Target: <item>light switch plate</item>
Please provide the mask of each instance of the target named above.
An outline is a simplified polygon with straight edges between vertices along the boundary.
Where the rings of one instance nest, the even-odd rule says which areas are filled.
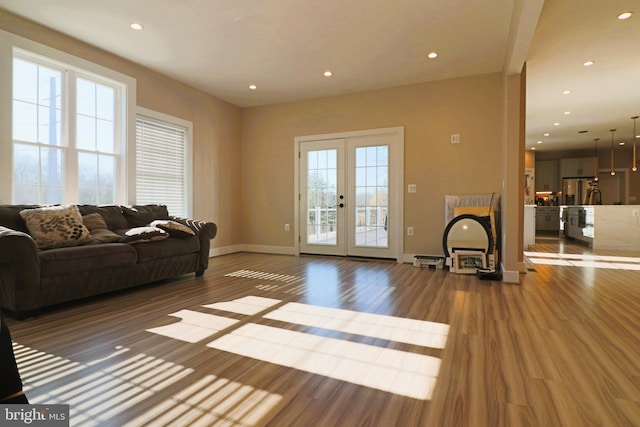
[[[417,189],[416,184],[409,184],[408,187],[408,193],[416,193]]]

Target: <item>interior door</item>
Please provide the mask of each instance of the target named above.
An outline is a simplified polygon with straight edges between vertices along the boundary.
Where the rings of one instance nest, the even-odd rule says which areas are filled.
[[[391,232],[400,230],[396,224],[400,223],[394,208],[393,175],[393,144],[388,133],[368,135],[356,135],[345,138],[305,141],[299,144],[299,207],[300,253],[396,258],[396,244]]]

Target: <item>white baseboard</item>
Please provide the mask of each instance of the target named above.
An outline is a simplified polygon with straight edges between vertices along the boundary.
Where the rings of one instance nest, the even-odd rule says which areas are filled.
[[[263,253],[285,255],[296,255],[295,247],[283,247],[277,246],[255,245],[243,244],[241,245],[235,245],[217,248],[211,248],[209,252],[209,257],[213,257],[242,252]]]
[[[502,270],[502,277],[503,275],[502,281],[506,283],[515,283],[520,284],[520,273],[517,271],[513,271],[505,270],[503,265],[501,266]]]
[[[234,245],[230,246],[214,248],[210,248],[209,253],[209,257],[211,258],[213,257],[226,255],[234,253],[242,252],[244,249],[243,250],[243,245]]]
[[[220,256],[234,253],[243,252],[262,253],[284,255],[297,255],[295,247],[288,247],[244,244],[242,245],[235,245],[224,247],[210,249],[209,256],[212,257]],[[502,281],[506,283],[520,283],[520,271],[510,271],[504,270],[504,266],[502,266]],[[413,258],[416,254],[402,254],[400,262],[413,264]],[[521,268],[520,264],[524,264],[524,270],[526,273],[526,265],[523,263],[519,263],[518,267]]]

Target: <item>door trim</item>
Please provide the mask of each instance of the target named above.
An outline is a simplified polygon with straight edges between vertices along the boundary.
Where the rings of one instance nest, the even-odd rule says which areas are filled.
[[[404,240],[404,139],[404,126],[344,132],[312,135],[294,137],[294,245],[296,257],[300,255],[300,241],[301,231],[299,226],[300,216],[300,202],[299,204],[300,193],[299,162],[300,144],[303,142],[312,141],[359,137],[387,134],[395,138],[395,142],[397,147],[396,157],[391,160],[399,171],[395,171],[400,175],[390,187],[390,191],[395,195],[392,202],[397,218],[396,226],[390,229],[394,231],[387,237],[394,240],[395,253],[394,257],[398,263],[403,262]]]

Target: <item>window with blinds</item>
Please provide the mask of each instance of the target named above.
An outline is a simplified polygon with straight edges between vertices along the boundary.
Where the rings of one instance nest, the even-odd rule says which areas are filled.
[[[138,115],[136,123],[136,204],[160,204],[167,205],[170,215],[186,217],[190,216],[190,164],[189,160],[190,152],[190,123],[184,125],[145,116]],[[175,119],[177,123],[183,121]]]

